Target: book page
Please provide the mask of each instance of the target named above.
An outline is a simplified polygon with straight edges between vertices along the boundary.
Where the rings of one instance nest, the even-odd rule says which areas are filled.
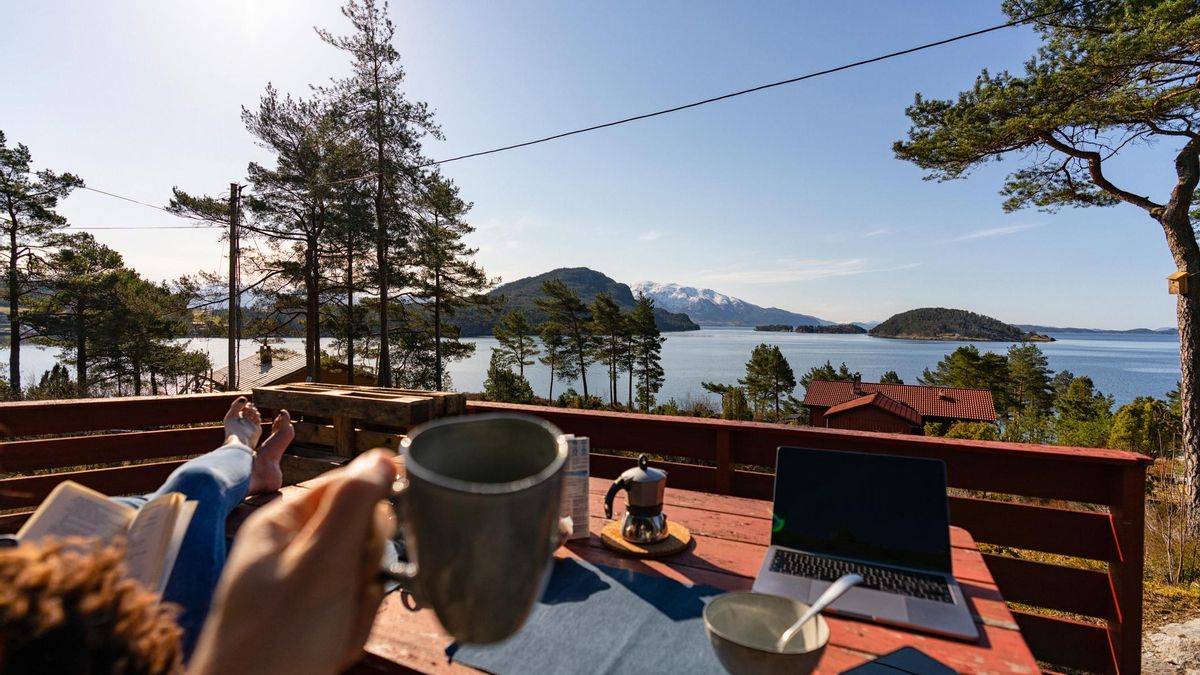
[[[155,590],[161,595],[165,588],[169,579],[180,550],[188,528],[198,505],[197,501],[184,501],[178,510],[173,532],[168,542],[161,569],[158,586]]]
[[[140,509],[128,529],[125,556],[125,561],[127,576],[141,583],[146,589],[157,590],[162,572],[163,562],[172,536],[179,509],[183,501],[182,493],[173,492],[154,499]]]
[[[36,542],[48,536],[59,537],[82,536],[111,540],[123,534],[136,513],[135,509],[116,502],[96,491],[71,481],[65,481],[54,488],[18,533],[18,538],[23,541]]]

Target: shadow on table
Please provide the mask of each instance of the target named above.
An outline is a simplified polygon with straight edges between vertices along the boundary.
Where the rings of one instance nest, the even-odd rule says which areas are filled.
[[[906,647],[876,658],[872,661],[843,672],[843,675],[899,675],[906,673],[913,675],[955,675],[956,671],[917,649],[912,647]]]

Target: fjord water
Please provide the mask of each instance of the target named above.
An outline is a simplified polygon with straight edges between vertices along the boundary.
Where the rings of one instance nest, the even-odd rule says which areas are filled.
[[[798,377],[812,367],[830,360],[836,368],[844,360],[850,369],[860,371],[865,381],[876,381],[886,370],[895,370],[906,383],[915,383],[920,373],[966,342],[917,341],[874,338],[864,335],[835,335],[758,332],[748,328],[705,328],[699,331],[668,334],[662,351],[666,382],[657,400],[709,397],[700,385],[704,381],[733,383],[742,376],[752,348],[763,342],[778,345]],[[1099,390],[1114,396],[1118,406],[1144,394],[1162,398],[1180,379],[1179,342],[1175,335],[1112,333],[1055,333],[1056,342],[1039,344],[1052,370],[1090,376]],[[482,391],[494,338],[470,338],[479,345],[471,358],[448,366],[454,388],[460,391]],[[22,368],[26,384],[54,364],[55,351],[25,345],[22,349]],[[215,368],[225,366],[225,341],[220,339],[192,339],[189,348],[208,352]],[[526,367],[526,374],[537,395],[546,396],[549,385],[549,370],[539,364]],[[604,365],[589,368],[589,393],[607,395],[607,383]],[[1005,353],[1012,343],[982,342],[975,345],[982,351]],[[254,354],[255,344],[247,339],[241,346],[243,356]],[[285,340],[285,347],[301,349],[304,341],[296,338]],[[628,389],[626,377],[622,378],[618,397],[624,402]],[[569,386],[557,381],[554,385],[555,397]],[[573,388],[582,390],[577,381]]]

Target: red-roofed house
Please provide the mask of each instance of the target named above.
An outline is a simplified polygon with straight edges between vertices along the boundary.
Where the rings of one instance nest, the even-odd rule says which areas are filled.
[[[809,409],[811,426],[895,433],[923,433],[924,424],[931,422],[995,422],[996,416],[992,395],[989,390],[931,386],[866,383],[857,380],[853,381],[812,381],[807,388],[803,404]]]

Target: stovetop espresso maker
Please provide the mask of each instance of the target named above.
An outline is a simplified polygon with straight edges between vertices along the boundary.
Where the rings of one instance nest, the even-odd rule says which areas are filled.
[[[644,453],[639,459],[638,466],[626,471],[612,484],[605,497],[605,516],[612,519],[614,497],[620,490],[627,491],[627,508],[620,530],[622,536],[626,541],[639,544],[649,544],[662,541],[669,536],[666,516],[662,510],[667,474],[665,470],[649,467]]]

